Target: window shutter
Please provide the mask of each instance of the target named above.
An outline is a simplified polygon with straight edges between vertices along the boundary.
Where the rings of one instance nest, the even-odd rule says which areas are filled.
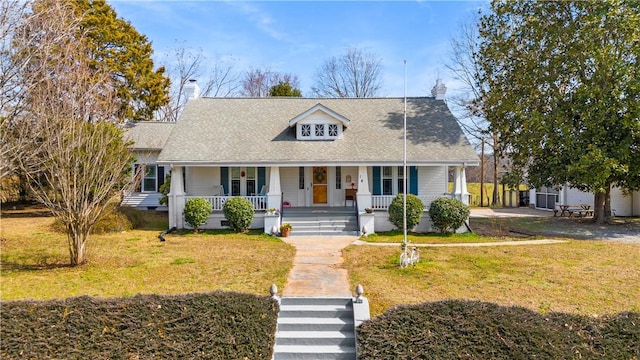
[[[165,176],[164,167],[162,166],[158,166],[157,169],[157,187],[156,191],[159,192],[160,192],[160,187],[164,184],[165,180]]]
[[[137,192],[141,192],[141,187],[143,174],[139,173],[141,164],[134,164],[134,175],[133,179],[134,183],[134,191]]]
[[[257,186],[256,191],[261,191],[263,186],[266,184],[266,168],[264,167],[258,167],[257,170],[257,179],[258,183]]]
[[[229,168],[227,167],[221,167],[221,181],[220,183],[223,187],[223,194],[225,194],[228,192],[229,180]]]
[[[409,169],[409,191],[411,194],[418,195],[418,170],[416,166],[410,166]]]
[[[378,166],[374,166],[373,169],[373,195],[381,195],[382,191],[381,190],[381,168]]]

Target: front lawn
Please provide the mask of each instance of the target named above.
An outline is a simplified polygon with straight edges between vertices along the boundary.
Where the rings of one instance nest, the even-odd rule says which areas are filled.
[[[282,288],[292,264],[295,249],[276,238],[265,236],[258,231],[246,234],[236,234],[225,232],[171,234],[166,236],[166,242],[159,242],[158,233],[166,227],[166,220],[151,228],[99,235],[91,235],[88,244],[88,263],[74,268],[68,267],[69,260],[66,236],[51,229],[54,222],[53,217],[25,215],[14,217],[3,214],[0,237],[1,261],[1,299],[50,299],[86,295],[101,297],[128,297],[138,294],[177,294],[197,292],[232,291],[268,296],[270,284],[274,283]],[[151,213],[144,216],[155,216]]]
[[[557,311],[587,315],[613,313],[624,311],[640,311],[640,245],[611,242],[581,240],[549,245],[420,248],[420,261],[416,266],[402,269],[398,266],[400,247],[357,246],[353,245],[344,250],[344,266],[348,270],[352,288],[361,283],[370,302],[372,316],[376,316],[397,305],[452,299],[476,300],[505,305],[518,305],[543,313]]]

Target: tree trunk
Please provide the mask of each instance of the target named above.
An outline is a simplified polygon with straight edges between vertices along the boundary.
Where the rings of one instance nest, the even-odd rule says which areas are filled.
[[[481,170],[480,179],[480,207],[483,207],[484,187],[484,170],[485,160],[484,149],[485,141],[483,137],[481,140],[481,167],[480,172]]]
[[[611,222],[611,207],[610,190],[610,186],[606,186],[604,192],[596,193],[594,195],[594,222],[600,225]]]
[[[88,232],[85,232],[69,224],[67,233],[69,250],[70,258],[70,262],[71,266],[75,266],[83,264],[86,260],[86,250],[85,245],[88,234]]]
[[[500,203],[499,192],[498,185],[499,187],[498,174],[498,158],[496,155],[495,149],[494,151],[493,157],[494,163],[494,179],[493,184],[494,182],[493,197],[493,204],[494,206],[499,204]]]

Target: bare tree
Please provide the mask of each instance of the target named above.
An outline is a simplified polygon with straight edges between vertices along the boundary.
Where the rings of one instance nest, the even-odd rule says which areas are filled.
[[[460,124],[468,135],[478,140],[481,145],[481,169],[484,170],[485,150],[485,144],[490,147],[493,157],[493,175],[494,188],[492,196],[492,204],[497,205],[500,201],[498,189],[498,169],[500,162],[500,153],[496,135],[489,131],[489,124],[486,118],[481,95],[482,84],[478,76],[478,66],[474,59],[474,55],[478,49],[479,34],[478,30],[479,18],[476,14],[466,22],[461,24],[457,33],[451,40],[451,48],[449,61],[445,65],[451,72],[455,78],[465,85],[462,93],[449,97],[453,105],[462,110],[462,120]],[[481,180],[481,206],[483,205],[484,171],[482,171]]]
[[[184,86],[192,79],[198,80],[202,96],[223,97],[236,95],[240,86],[240,73],[235,70],[235,61],[232,57],[226,60],[218,58],[210,62],[201,50],[195,50],[182,46],[178,46],[162,61],[172,84],[170,91],[170,102],[159,110],[156,117],[162,121],[176,121],[185,105],[187,100],[184,93]]]
[[[4,124],[12,151],[8,155],[9,161],[14,163],[26,179],[25,183],[34,198],[48,208],[66,226],[71,265],[78,265],[86,261],[86,243],[92,227],[113,203],[128,179],[126,172],[132,160],[129,144],[125,142],[122,132],[117,126],[117,113],[116,88],[108,71],[94,68],[88,56],[86,38],[80,33],[79,20],[74,14],[73,3],[50,0],[35,0],[30,10],[17,25],[13,35],[14,59],[24,60],[20,77],[22,112]]]
[[[293,88],[300,88],[298,76],[287,73],[280,73],[267,68],[256,68],[248,71],[245,75],[242,81],[242,86],[241,95],[249,97],[266,97],[270,96],[270,89],[280,83],[288,84]]]
[[[347,48],[346,53],[339,58],[333,57],[325,62],[315,74],[315,82],[312,88],[313,93],[320,97],[337,97],[342,98],[347,97],[364,98],[377,96],[378,92],[382,88],[382,83],[380,78],[381,62],[377,56],[371,53],[367,53],[355,47]]]

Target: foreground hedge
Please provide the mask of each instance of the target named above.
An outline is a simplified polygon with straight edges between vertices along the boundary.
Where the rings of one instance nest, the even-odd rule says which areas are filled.
[[[130,359],[169,359],[192,358],[215,359],[271,359],[277,316],[277,303],[269,298],[245,294],[216,292],[205,294],[193,294],[174,296],[142,295],[124,299],[102,299],[83,297],[43,302],[29,301],[2,302],[0,337],[0,359],[103,359],[107,358]]]
[[[360,360],[369,359],[549,359],[640,359],[640,312],[627,312],[601,318],[596,318],[560,313],[542,314],[520,307],[506,307],[484,302],[450,300],[446,301],[394,308],[382,315],[363,324],[358,335]]]

